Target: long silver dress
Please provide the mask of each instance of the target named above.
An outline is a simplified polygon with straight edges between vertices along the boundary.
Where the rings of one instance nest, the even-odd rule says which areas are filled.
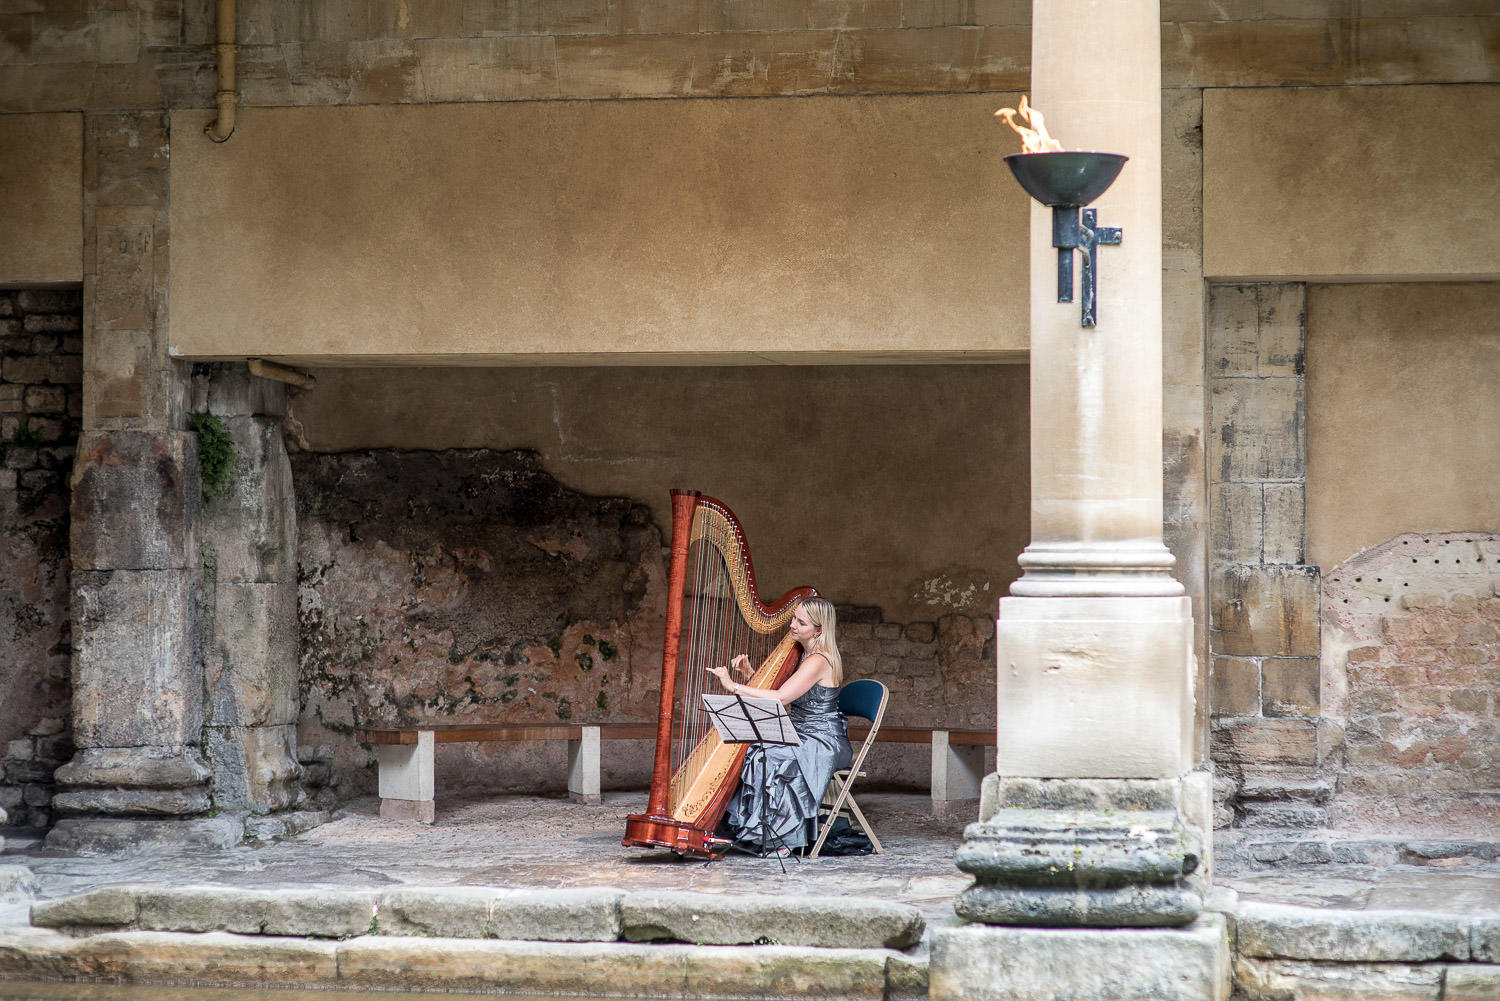
[[[839,688],[815,685],[788,705],[788,713],[802,743],[798,746],[752,745],[747,752],[738,787],[731,799],[726,816],[731,837],[744,850],[761,853],[783,847],[794,849],[810,845],[816,838],[817,809],[827,786],[835,770],[849,767],[852,759],[845,718],[838,708]]]

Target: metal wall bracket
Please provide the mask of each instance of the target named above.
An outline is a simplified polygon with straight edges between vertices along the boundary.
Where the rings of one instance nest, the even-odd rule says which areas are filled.
[[[1097,210],[1068,206],[1053,207],[1053,246],[1058,249],[1058,303],[1069,303],[1073,301],[1074,288],[1073,271],[1073,250],[1079,250],[1081,259],[1081,325],[1086,328],[1095,327],[1097,319],[1097,270],[1095,256],[1098,245],[1120,245],[1124,236],[1121,227],[1097,227]]]

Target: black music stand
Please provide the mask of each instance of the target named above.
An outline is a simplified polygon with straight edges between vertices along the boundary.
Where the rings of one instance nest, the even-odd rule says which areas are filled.
[[[737,694],[729,695],[704,694],[701,699],[723,741],[727,744],[753,744],[775,746],[798,746],[802,743],[782,702],[775,698],[745,697]],[[784,838],[770,831],[766,805],[769,781],[759,789],[762,827],[762,850],[766,849],[773,838],[785,849]],[[785,873],[784,859],[781,867]]]

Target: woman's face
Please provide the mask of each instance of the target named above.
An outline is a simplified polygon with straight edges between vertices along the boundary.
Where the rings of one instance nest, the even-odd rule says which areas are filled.
[[[799,606],[794,612],[789,629],[793,639],[805,648],[820,634],[820,627],[814,625],[803,609]]]

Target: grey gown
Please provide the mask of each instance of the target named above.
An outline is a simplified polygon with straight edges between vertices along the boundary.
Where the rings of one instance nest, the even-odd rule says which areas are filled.
[[[744,849],[758,853],[783,847],[794,849],[812,844],[816,837],[817,809],[827,786],[835,770],[848,767],[853,759],[844,715],[838,711],[839,688],[815,685],[788,705],[788,713],[802,743],[798,746],[752,745],[747,753],[738,786],[729,804],[726,816],[731,837]]]

